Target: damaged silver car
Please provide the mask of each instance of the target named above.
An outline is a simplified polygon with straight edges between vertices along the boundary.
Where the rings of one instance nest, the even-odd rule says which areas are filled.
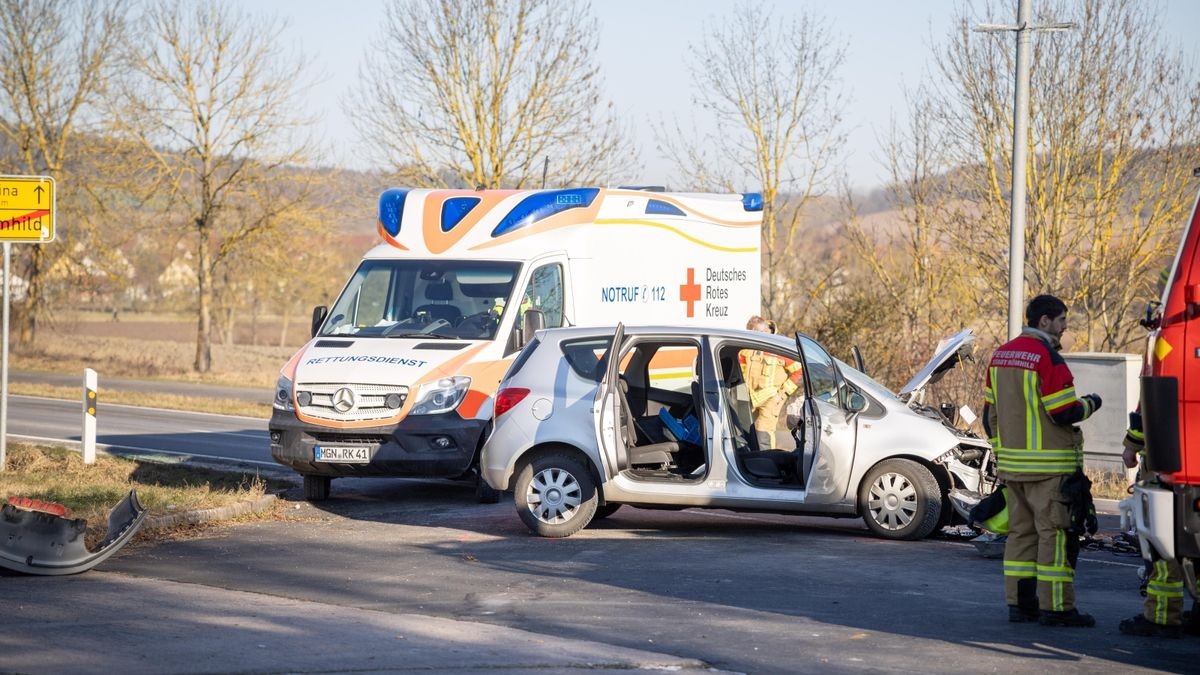
[[[942,342],[930,363],[897,395],[862,372],[838,360],[812,338],[798,333],[794,339],[760,332],[669,327],[618,327],[541,330],[514,362],[496,394],[494,429],[483,448],[481,463],[485,479],[496,489],[513,491],[517,514],[534,533],[550,537],[568,536],[625,505],[664,508],[704,507],[862,518],[873,533],[888,539],[918,539],[962,519],[947,497],[953,489],[983,495],[995,484],[988,441],[953,426],[939,410],[922,404],[922,389],[956,364],[974,339],[968,329]],[[795,386],[785,388],[772,416],[757,413],[747,363],[765,356],[786,369]]]

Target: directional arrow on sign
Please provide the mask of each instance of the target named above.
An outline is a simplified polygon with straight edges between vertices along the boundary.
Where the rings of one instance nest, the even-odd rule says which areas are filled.
[[[44,193],[44,189],[40,184],[34,190],[37,195],[37,202],[40,206],[41,202],[41,198],[43,191]]]

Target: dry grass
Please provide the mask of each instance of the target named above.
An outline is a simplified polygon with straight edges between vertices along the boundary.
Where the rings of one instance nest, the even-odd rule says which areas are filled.
[[[79,452],[60,447],[10,444],[7,449],[7,469],[0,474],[0,497],[21,496],[63,504],[72,510],[71,517],[85,519],[88,523],[87,543],[92,546],[103,538],[106,528],[108,511],[132,489],[136,489],[139,500],[152,516],[223,506],[258,498],[270,491],[286,489],[291,484],[281,481],[263,479],[255,474],[224,472],[177,464],[154,463],[100,455],[92,466],[85,465]]]
[[[100,395],[101,404],[115,404],[230,415],[267,419],[271,416],[272,409],[270,405],[265,403],[259,404],[229,399],[217,399],[185,396],[170,394],[134,392],[109,389],[102,389]],[[18,382],[9,382],[9,390],[11,394],[70,400],[80,400],[81,388]]]
[[[78,334],[65,334],[46,331],[32,344],[12,347],[10,368],[33,371],[79,373],[85,368],[93,368],[103,376],[109,376],[207,383],[235,386],[269,388],[273,387],[282,366],[298,347],[278,347],[243,345],[213,345],[213,371],[202,376],[192,370],[195,351],[195,343],[127,337],[84,337]],[[156,331],[147,328],[147,335],[156,335]]]
[[[1100,498],[1121,500],[1129,495],[1130,482],[1123,472],[1119,471],[1087,469],[1085,472],[1092,483],[1091,489],[1093,498]]]

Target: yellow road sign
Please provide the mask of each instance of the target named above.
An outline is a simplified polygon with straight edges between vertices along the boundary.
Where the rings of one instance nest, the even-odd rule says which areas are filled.
[[[47,243],[55,238],[55,184],[53,178],[46,176],[6,176],[0,176],[0,242]]]

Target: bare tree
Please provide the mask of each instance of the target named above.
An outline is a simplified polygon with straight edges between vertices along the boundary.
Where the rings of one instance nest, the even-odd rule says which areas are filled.
[[[840,127],[844,99],[838,75],[846,51],[838,38],[833,37],[825,20],[804,9],[788,20],[780,19],[767,5],[747,4],[714,21],[701,41],[691,46],[690,66],[696,93],[694,103],[712,125],[707,133],[686,132],[677,123],[671,132],[663,131],[661,150],[672,160],[685,183],[694,188],[732,191],[761,190],[764,201],[763,226],[763,299],[766,313],[787,325],[796,294],[801,292],[787,272],[789,253],[795,244],[807,206],[828,187],[843,134]]]
[[[1073,21],[1074,31],[1034,39],[1027,177],[1029,197],[1026,282],[1029,293],[1050,292],[1061,295],[1084,321],[1075,334],[1091,349],[1120,349],[1138,330],[1131,317],[1156,280],[1156,271],[1168,262],[1193,195],[1186,185],[1200,139],[1200,90],[1195,72],[1160,34],[1161,17],[1156,6],[1132,0],[1083,2],[1040,2],[1036,21]],[[944,143],[957,165],[963,208],[943,221],[943,230],[986,282],[987,302],[1000,310],[1007,285],[1007,230],[1009,222],[1012,126],[1012,79],[1011,42],[975,35],[969,28],[983,17],[1002,16],[1010,7],[991,4],[963,8],[951,40],[937,56],[941,80],[929,104],[939,112]]]
[[[62,224],[81,212],[79,207],[88,177],[85,173],[69,175],[72,155],[77,149],[79,138],[98,128],[97,104],[113,67],[124,24],[125,4],[122,0],[2,0],[0,10],[0,171],[54,176],[58,187],[58,236],[63,234]],[[18,247],[28,286],[26,296],[16,315],[18,342],[31,343],[48,312],[45,276],[58,257],[72,255],[73,247],[65,240],[51,250],[47,244],[34,244]]]
[[[849,271],[847,286],[855,287],[859,295],[871,297],[874,308],[849,324],[861,327],[853,341],[874,356],[873,375],[898,386],[915,372],[916,367],[928,359],[937,340],[972,322],[977,314],[970,309],[977,290],[973,287],[974,274],[963,257],[953,246],[943,227],[949,209],[956,207],[952,179],[929,99],[919,91],[909,99],[907,121],[902,125],[894,121],[885,145],[884,160],[890,175],[888,191],[891,208],[879,222],[865,222],[857,214],[850,191],[846,190],[848,210],[847,239],[857,265]],[[839,315],[841,307],[833,307],[829,313]],[[897,344],[910,346],[895,350]],[[863,309],[851,304],[855,311]]]
[[[358,85],[346,105],[349,116],[381,160],[412,185],[496,188],[503,187],[540,187],[543,175],[554,185],[609,182],[624,170],[633,154],[617,123],[611,103],[602,100],[600,73],[595,61],[599,30],[586,2],[553,2],[549,0],[392,0],[381,33],[373,42]]]
[[[306,60],[281,50],[279,39],[283,24],[276,19],[260,19],[219,0],[164,0],[150,5],[128,50],[130,73],[122,82],[119,116],[123,131],[140,143],[153,160],[147,170],[149,188],[169,196],[169,211],[182,215],[171,222],[194,237],[197,284],[197,344],[194,369],[206,373],[213,366],[211,353],[215,271],[240,248],[253,244],[257,233],[280,225],[279,215],[305,199],[308,191],[278,177],[284,170],[307,159],[311,146],[301,135],[307,121],[294,112]]]

